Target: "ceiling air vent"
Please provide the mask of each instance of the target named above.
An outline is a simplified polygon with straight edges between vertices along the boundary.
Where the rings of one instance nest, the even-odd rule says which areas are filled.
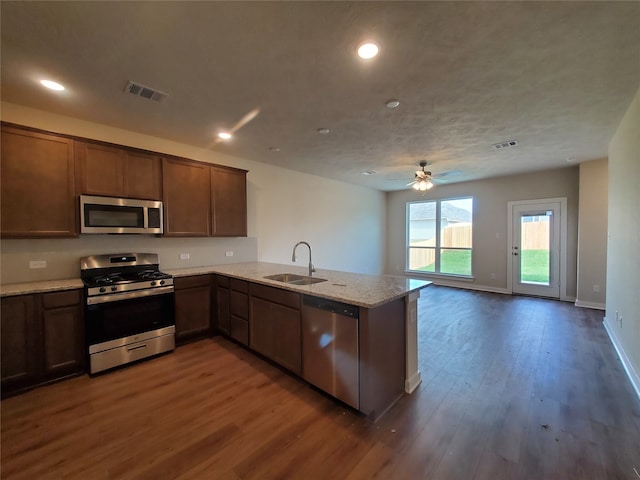
[[[168,94],[151,88],[132,81],[129,81],[124,91],[137,96],[156,101],[161,102],[168,96]]]
[[[500,149],[517,146],[518,142],[515,140],[510,140],[512,141],[508,141],[494,144],[491,146],[495,149]]]

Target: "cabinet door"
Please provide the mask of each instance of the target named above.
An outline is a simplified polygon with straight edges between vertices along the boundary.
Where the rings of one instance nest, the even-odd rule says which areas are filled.
[[[3,125],[1,140],[0,184],[1,208],[0,216],[1,222],[0,233],[1,237],[77,237],[77,226],[74,178],[74,144],[72,140],[52,135],[14,128]]]
[[[162,167],[164,212],[165,216],[164,230],[164,236],[197,236],[204,237],[209,236],[210,225],[210,180],[209,166],[190,162],[172,159],[163,159]]]
[[[44,372],[46,377],[59,377],[83,371],[85,362],[83,316],[83,311],[80,305],[44,310],[43,317],[44,363]]]
[[[7,388],[27,385],[35,381],[39,372],[40,359],[38,346],[40,335],[35,317],[35,303],[33,295],[23,295],[12,297],[0,298],[1,348],[1,379],[4,393]]]
[[[125,197],[125,160],[126,156],[124,150],[118,148],[97,144],[78,142],[79,158],[82,158],[82,193],[92,195]]]
[[[246,171],[211,167],[211,186],[212,236],[247,236],[247,210],[246,187]]]
[[[162,187],[161,164],[160,158],[154,155],[150,155],[136,152],[127,152],[126,156],[125,171],[125,196],[129,198],[157,200],[162,200]]]
[[[273,360],[297,374],[301,374],[301,322],[300,311],[287,307],[275,304],[272,304],[273,342]]]
[[[210,285],[197,287],[175,290],[175,311],[176,339],[177,341],[205,335],[210,331]]]
[[[217,307],[217,326],[218,330],[228,335],[230,334],[230,293],[228,288],[217,287],[216,291]]]
[[[259,298],[250,298],[250,320],[249,324],[250,334],[249,333],[250,348],[270,358],[274,357],[272,317],[271,303]]]

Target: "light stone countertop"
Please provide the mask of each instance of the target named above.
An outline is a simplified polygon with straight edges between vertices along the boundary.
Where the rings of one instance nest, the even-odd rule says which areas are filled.
[[[214,273],[288,290],[338,301],[367,308],[372,308],[405,296],[428,286],[433,282],[397,276],[383,276],[352,273],[330,270],[318,269],[314,272],[313,277],[327,279],[327,281],[309,285],[296,285],[265,279],[265,276],[283,273],[290,273],[307,276],[309,271],[307,267],[260,262],[248,262],[213,266],[166,270],[162,270],[176,277]]]
[[[55,280],[32,282],[9,284],[0,285],[0,297],[38,293],[42,293],[67,290],[83,288],[83,282],[78,278],[72,279]]]
[[[260,262],[248,262],[213,266],[195,267],[179,269],[161,270],[176,277],[181,277],[214,273],[288,290],[334,300],[367,308],[373,308],[428,286],[433,282],[396,276],[379,276],[320,269],[313,273],[314,277],[327,279],[327,281],[309,285],[295,285],[266,279],[262,277],[282,273],[291,273],[307,276],[309,271],[307,267]],[[83,282],[79,278],[9,284],[0,285],[0,297],[59,291],[83,288]]]

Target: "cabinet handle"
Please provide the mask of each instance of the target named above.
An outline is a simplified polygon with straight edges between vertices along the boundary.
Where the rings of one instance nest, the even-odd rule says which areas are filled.
[[[130,348],[127,349],[128,352],[133,352],[131,351],[142,349],[147,347],[147,344],[142,344],[144,345],[141,345]]]

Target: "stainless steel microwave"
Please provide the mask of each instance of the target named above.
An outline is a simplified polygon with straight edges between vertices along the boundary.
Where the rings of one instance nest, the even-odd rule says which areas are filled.
[[[81,233],[100,234],[163,234],[163,206],[161,201],[131,199],[81,195],[80,200],[81,224]]]

